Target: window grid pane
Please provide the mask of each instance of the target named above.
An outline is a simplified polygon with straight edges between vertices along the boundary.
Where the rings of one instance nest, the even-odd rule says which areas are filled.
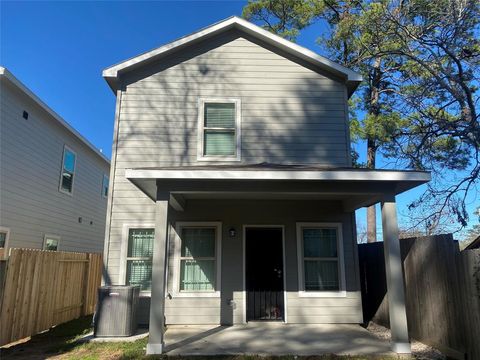
[[[236,155],[236,143],[235,130],[229,131],[205,130],[204,139],[204,154],[212,156],[221,156]]]
[[[215,260],[192,260],[188,259],[186,260],[181,260],[180,275],[181,280],[180,285],[180,291],[213,291],[214,289]]]
[[[330,228],[321,229],[319,228],[303,228],[304,253],[304,257],[330,257],[335,258],[338,256],[337,251],[337,234],[336,229]]]
[[[75,162],[75,154],[67,149],[65,149],[64,156],[63,168],[70,173],[72,173],[74,172]]]
[[[305,267],[304,269],[305,273],[305,290],[308,291],[339,291],[338,270],[338,261],[306,260],[304,261]]]
[[[56,251],[57,251],[58,247],[58,241],[57,239],[47,238],[45,242],[45,250]]]
[[[127,272],[126,281],[127,285],[136,285],[140,286],[140,291],[148,291],[151,289],[152,273],[152,260],[127,260]]]
[[[235,128],[235,103],[205,103],[204,108],[204,126],[207,128]]]
[[[182,228],[182,240],[181,257],[203,258],[208,257],[215,258],[215,236],[216,231],[215,228]]]
[[[129,229],[128,250],[127,257],[153,257],[154,229],[141,229]]]

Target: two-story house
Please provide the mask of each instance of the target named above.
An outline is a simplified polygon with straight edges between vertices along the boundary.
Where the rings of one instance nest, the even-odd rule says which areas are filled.
[[[164,324],[243,324],[256,319],[298,324],[341,323],[362,323],[362,313],[354,213],[358,208],[381,202],[385,240],[394,351],[409,352],[395,205],[395,195],[428,181],[429,173],[354,169],[351,162],[347,101],[362,79],[360,75],[311,51],[268,32],[240,18],[233,17],[106,69],[102,74],[116,95],[116,113],[104,263],[111,284],[139,284],[142,290],[142,316],[151,328],[147,353],[162,353]]]
[[[103,252],[110,163],[106,157],[12,74],[8,69],[0,67],[0,256],[8,255],[8,248],[28,248],[50,250],[85,252]]]

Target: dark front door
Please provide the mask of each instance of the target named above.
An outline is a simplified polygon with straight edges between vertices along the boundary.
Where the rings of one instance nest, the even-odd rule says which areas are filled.
[[[284,320],[284,300],[283,259],[282,228],[265,228],[251,227],[253,228],[246,228],[245,240],[246,238],[246,278],[247,312],[247,321],[252,320]]]

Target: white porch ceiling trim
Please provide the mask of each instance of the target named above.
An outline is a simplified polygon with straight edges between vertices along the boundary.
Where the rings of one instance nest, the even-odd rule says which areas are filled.
[[[279,180],[284,181],[288,180],[297,181],[390,181],[394,182],[403,181],[426,182],[431,181],[431,176],[429,172],[412,171],[389,171],[367,170],[307,170],[291,170],[287,171],[279,170],[228,170],[222,169],[200,170],[182,170],[160,169],[126,169],[125,173],[125,177],[131,179],[172,179],[195,180],[268,180],[272,181]]]

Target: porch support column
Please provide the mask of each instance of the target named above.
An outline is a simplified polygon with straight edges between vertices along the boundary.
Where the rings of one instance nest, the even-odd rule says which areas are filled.
[[[162,354],[164,347],[164,329],[165,325],[164,318],[166,275],[166,271],[168,224],[168,211],[170,194],[167,192],[158,192],[157,195],[155,221],[155,239],[153,249],[152,278],[149,329],[149,340],[147,346],[147,354]]]
[[[389,194],[384,197],[381,205],[384,249],[388,295],[389,313],[392,346],[392,350],[397,353],[411,353],[411,348],[409,339],[406,312],[404,283],[404,279],[402,269],[402,265],[397,218],[395,195]]]

